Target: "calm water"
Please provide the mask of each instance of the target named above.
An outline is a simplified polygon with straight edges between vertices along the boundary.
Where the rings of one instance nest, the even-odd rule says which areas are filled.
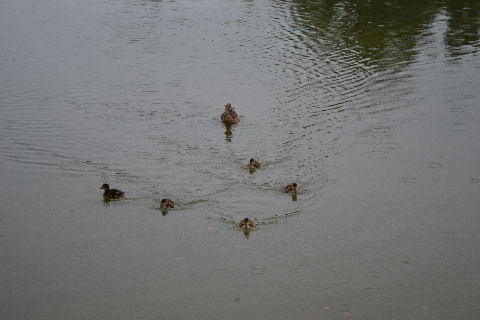
[[[480,234],[480,143],[480,3],[476,1],[307,1],[241,0],[161,1],[135,0],[39,1],[23,0],[0,3],[0,258],[0,315],[1,319],[307,319],[480,319]],[[241,123],[227,128],[218,120],[226,102],[231,102],[241,116]],[[126,199],[104,203],[99,187],[104,183],[126,191]],[[246,235],[235,226],[246,215],[256,222],[257,228]],[[296,198],[281,192],[283,185],[298,182],[301,190]],[[172,198],[177,206],[165,215],[158,209],[162,198]],[[245,167],[252,156],[262,162],[262,168],[251,174]]]

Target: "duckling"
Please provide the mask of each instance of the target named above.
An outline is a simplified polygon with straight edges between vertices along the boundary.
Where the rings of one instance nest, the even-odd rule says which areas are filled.
[[[260,168],[261,166],[261,164],[252,158],[247,166],[247,168],[251,169]]]
[[[238,123],[240,120],[240,118],[233,108],[230,103],[228,103],[225,105],[225,109],[224,113],[222,113],[221,117],[221,121],[226,124],[231,124]]]
[[[174,202],[172,200],[168,199],[162,199],[161,202],[161,207],[164,208],[174,208]]]
[[[104,191],[103,197],[106,199],[118,198],[123,196],[124,194],[124,192],[117,189],[110,189],[108,184],[103,184],[100,189],[103,189]]]
[[[242,229],[252,229],[254,228],[254,224],[249,218],[245,218],[239,223],[239,227]]]
[[[295,183],[285,186],[284,191],[287,193],[294,193],[298,192],[298,188],[296,183]]]

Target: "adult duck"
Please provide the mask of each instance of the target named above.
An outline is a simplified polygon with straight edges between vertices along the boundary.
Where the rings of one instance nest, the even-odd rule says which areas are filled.
[[[225,105],[225,109],[224,113],[222,113],[221,117],[221,121],[226,124],[234,124],[239,122],[240,120],[240,118],[230,103],[228,103]]]

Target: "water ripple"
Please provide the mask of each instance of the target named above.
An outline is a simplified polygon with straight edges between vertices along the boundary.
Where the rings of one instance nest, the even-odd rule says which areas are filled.
[[[383,17],[370,13],[377,4],[348,1],[309,2],[297,1],[230,2],[226,4],[213,0],[191,3],[138,0],[131,2],[106,1],[94,11],[87,6],[71,8],[59,7],[60,12],[78,12],[78,16],[69,20],[35,21],[56,32],[49,38],[39,31],[32,34],[44,37],[45,45],[31,39],[32,35],[21,31],[15,36],[3,34],[5,45],[0,48],[1,85],[0,156],[9,160],[66,172],[91,174],[99,179],[135,185],[130,189],[142,198],[157,198],[161,194],[169,193],[184,203],[216,203],[218,215],[237,219],[245,209],[258,219],[310,207],[328,180],[327,162],[360,139],[374,135],[389,138],[392,133],[376,130],[375,122],[395,110],[409,107],[413,98],[415,74],[431,68],[430,61],[421,51],[445,40],[452,63],[458,63],[458,59],[473,59],[478,52],[477,6],[465,11],[454,8],[435,7],[432,3],[419,4],[418,13],[405,6],[386,5]],[[229,129],[218,121],[225,102],[233,102],[243,121]],[[297,203],[281,192],[282,186],[297,181],[303,189],[315,191],[303,193]],[[265,165],[252,175],[244,167],[252,156]],[[0,23],[13,32],[11,19]],[[456,121],[456,130],[461,129],[464,122]],[[438,34],[446,34],[445,39],[436,39]]]

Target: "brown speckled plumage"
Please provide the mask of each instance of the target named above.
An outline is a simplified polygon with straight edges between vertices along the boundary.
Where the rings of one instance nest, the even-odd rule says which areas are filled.
[[[223,114],[222,112],[221,119],[221,120],[223,123],[230,124],[238,123],[240,120],[240,118],[233,108],[229,102],[225,107],[225,110]]]
[[[174,202],[172,200],[168,199],[162,199],[161,202],[161,207],[164,208],[174,208]]]
[[[255,160],[254,159],[250,159],[249,164],[248,163],[247,168],[252,169],[260,168],[261,166],[261,164]]]
[[[239,227],[243,229],[250,229],[254,228],[254,224],[249,218],[245,218],[239,223]]]
[[[298,187],[296,183],[295,183],[285,186],[284,191],[287,193],[294,193],[298,192]]]

